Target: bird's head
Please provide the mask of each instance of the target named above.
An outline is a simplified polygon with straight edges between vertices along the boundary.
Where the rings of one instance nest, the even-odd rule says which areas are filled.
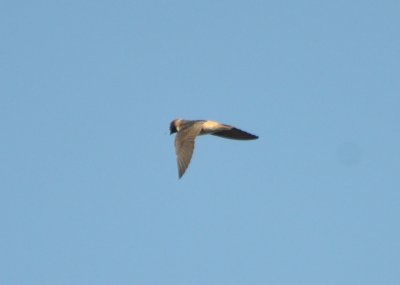
[[[170,135],[174,134],[172,133],[177,133],[179,129],[180,121],[182,120],[178,119],[173,120],[170,124]]]

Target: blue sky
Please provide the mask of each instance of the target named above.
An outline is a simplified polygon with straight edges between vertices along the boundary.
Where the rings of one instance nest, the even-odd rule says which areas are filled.
[[[387,284],[400,284],[400,193],[399,164],[400,126],[400,75],[399,1],[3,1],[0,5],[0,227],[0,284]],[[258,141],[241,142],[209,137],[198,138],[191,165],[183,178],[178,181],[173,140],[168,131],[170,121],[178,117],[189,119],[211,119],[236,126],[261,137]]]

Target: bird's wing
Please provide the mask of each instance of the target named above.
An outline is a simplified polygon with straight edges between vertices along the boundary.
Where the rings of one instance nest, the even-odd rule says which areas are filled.
[[[194,124],[189,127],[183,129],[178,132],[175,139],[175,147],[177,158],[178,170],[179,174],[179,178],[181,178],[186,170],[190,162],[193,153],[195,141],[196,136],[200,133],[202,125],[199,122],[198,124]]]
[[[222,125],[221,123],[220,127],[216,128],[216,130],[212,133],[210,134],[217,136],[230,139],[243,140],[251,140],[256,139],[259,137],[257,136],[231,126],[227,125]]]

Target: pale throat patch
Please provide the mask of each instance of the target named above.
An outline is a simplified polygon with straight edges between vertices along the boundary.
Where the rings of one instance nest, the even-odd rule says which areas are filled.
[[[178,133],[181,128],[181,121],[179,118],[174,124],[177,131]]]

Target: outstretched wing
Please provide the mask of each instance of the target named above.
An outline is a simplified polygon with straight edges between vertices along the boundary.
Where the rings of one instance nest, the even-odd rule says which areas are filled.
[[[178,132],[175,139],[175,147],[177,159],[179,178],[181,178],[185,172],[191,160],[194,148],[195,140],[196,136],[200,133],[201,129],[201,123],[199,124],[194,124],[191,126],[183,129]]]

